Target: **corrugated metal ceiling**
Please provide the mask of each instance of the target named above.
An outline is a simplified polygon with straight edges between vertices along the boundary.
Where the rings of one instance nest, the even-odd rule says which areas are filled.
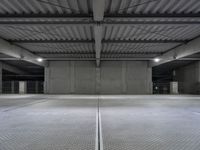
[[[18,26],[9,25],[5,26],[0,26],[0,36],[7,40],[49,40],[60,39],[77,40],[81,40],[81,39],[85,40],[89,40],[93,39],[93,30],[91,26],[82,25],[78,26],[47,26],[49,25],[43,26],[44,25],[36,26],[32,25],[28,26],[22,26],[24,25]]]
[[[1,0],[0,5],[0,37],[9,41],[22,41],[17,44],[37,54],[43,55],[60,54],[64,57],[81,57],[88,58],[95,57],[93,24],[89,23],[92,19],[92,0]],[[114,24],[104,24],[103,37],[103,41],[113,41],[118,40],[130,42],[110,43],[103,43],[102,56],[103,58],[110,57],[132,57],[137,56],[138,53],[146,55],[149,53],[149,56],[160,54],[184,42],[190,40],[200,35],[200,24],[175,24],[148,24],[148,22],[161,22],[162,21],[168,22],[172,21],[176,22],[185,21],[189,22],[200,21],[200,17],[145,17],[147,15],[152,15],[162,16],[166,15],[189,14],[198,15],[200,12],[200,0],[106,0],[105,11],[105,22],[118,22]],[[183,42],[171,43],[144,43],[133,43],[134,40],[159,40],[163,41],[168,40],[182,40]],[[69,43],[59,42],[59,40],[78,40],[93,41],[93,43]],[[147,22],[142,24],[117,24],[124,21],[133,21]],[[37,22],[59,22],[56,24],[25,24],[30,21]],[[76,21],[82,21],[86,24],[58,24],[65,21],[71,22]],[[37,41],[44,41],[49,40],[53,42],[39,43]],[[144,17],[130,17],[134,15],[144,15]],[[23,40],[31,40],[31,43],[23,43]],[[118,16],[122,16],[127,14],[129,17],[115,17]],[[16,24],[16,22],[24,22],[21,24]],[[2,22],[9,22],[9,24],[5,24]],[[46,17],[40,17],[41,16],[48,16]],[[36,43],[33,42],[35,39]],[[62,17],[66,15],[67,17]],[[61,16],[57,18],[56,16]]]
[[[119,39],[124,40],[122,39],[130,40],[128,39],[134,40],[132,39],[143,40],[165,40],[169,39],[176,40],[184,40],[191,39],[199,35],[200,35],[200,25],[193,25],[192,27],[189,25],[144,25],[127,25],[119,26],[109,25],[111,26],[106,26],[104,32],[104,39]]]
[[[198,0],[150,0],[152,1],[146,0],[106,0],[106,7],[105,12],[108,14],[113,13],[111,14],[122,13],[127,13],[134,14],[132,13],[139,14],[153,14],[157,13],[161,14],[165,13],[169,14],[182,13],[199,13],[200,11],[200,1]]]
[[[26,43],[22,44],[17,44],[20,45],[22,47],[23,47],[30,50],[31,52],[36,53],[58,53],[56,54],[63,53],[78,53],[76,54],[83,53],[95,53],[94,48],[93,49],[94,45],[95,44],[87,44],[89,43],[81,44],[72,44],[58,43],[60,44],[54,43],[39,43],[35,44],[31,43]]]
[[[91,12],[92,8],[92,0],[49,0],[51,1],[45,0],[1,0],[0,5],[0,13],[3,14],[27,14],[33,14],[31,13],[38,14],[43,14],[50,13],[52,14],[57,13],[61,14],[68,13],[70,14],[75,13],[83,13],[87,14]]]
[[[125,25],[121,26],[109,25],[110,26],[105,26],[103,34],[104,40],[146,40],[189,40],[199,35],[200,35],[200,25],[192,25],[192,27],[189,25],[147,25]],[[0,24],[0,36],[7,40],[64,40],[90,40],[94,39],[93,27],[85,25],[74,26],[70,25],[66,26],[62,25],[63,26],[52,26],[44,25],[36,26],[32,25],[28,26],[16,26],[12,25],[2,26]]]
[[[142,53],[146,54],[144,53],[155,53],[160,54],[167,50],[168,50],[178,45],[179,44],[165,44],[153,43],[149,44],[141,43],[128,43],[130,44],[125,43],[123,44],[103,44],[103,48],[102,52],[109,53],[139,53],[143,54]]]
[[[108,14],[112,13],[116,14],[117,13],[123,14],[121,13],[140,14],[153,14],[157,13],[161,14],[165,13],[169,14],[182,13],[199,13],[200,11],[200,1],[198,0],[150,0],[152,1],[146,0],[106,0],[105,12]],[[16,14],[14,13],[21,14],[25,13],[30,14],[50,13],[54,14],[57,13],[61,14],[66,13],[83,13],[88,14],[92,12],[92,0],[1,0],[0,7],[0,13],[3,14]]]

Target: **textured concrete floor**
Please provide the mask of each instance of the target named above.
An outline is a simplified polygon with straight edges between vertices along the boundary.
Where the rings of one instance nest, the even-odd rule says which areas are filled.
[[[24,96],[20,98],[20,96],[17,97],[13,96],[9,97],[3,96],[5,97],[0,97],[0,150],[94,150],[95,146],[96,114],[96,98],[87,98],[87,99],[79,97],[75,98],[74,97],[56,96]]]
[[[104,150],[108,150],[200,150],[200,97],[176,96],[135,96],[133,97],[106,97],[102,98],[101,103],[102,130]]]
[[[83,96],[47,95],[0,95],[0,150],[94,150],[96,137],[96,115],[98,100],[99,97],[100,101],[100,105],[103,148],[105,150],[199,150],[200,144],[200,97],[196,96],[99,96]]]

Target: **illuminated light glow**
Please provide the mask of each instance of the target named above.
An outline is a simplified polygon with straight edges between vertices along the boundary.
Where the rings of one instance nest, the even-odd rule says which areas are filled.
[[[155,58],[154,60],[155,62],[159,62],[161,60],[159,58]]]
[[[42,62],[44,60],[41,58],[37,58],[38,63],[39,62]]]

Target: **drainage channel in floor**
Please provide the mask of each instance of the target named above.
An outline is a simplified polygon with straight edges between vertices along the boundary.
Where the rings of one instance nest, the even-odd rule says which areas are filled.
[[[96,143],[95,150],[103,150],[103,146],[102,131],[101,117],[100,102],[100,96],[98,96],[97,106],[96,119]]]

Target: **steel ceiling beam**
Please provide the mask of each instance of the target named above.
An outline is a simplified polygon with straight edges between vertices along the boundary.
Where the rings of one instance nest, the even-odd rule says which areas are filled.
[[[77,44],[82,44],[93,43],[96,41],[92,40],[61,40],[63,39],[59,40],[55,39],[56,40],[10,40],[10,42],[15,43],[34,43],[32,44],[37,43],[59,43],[74,44],[72,43]],[[130,43],[130,44],[133,43],[163,43],[161,44],[166,43],[186,43],[189,41],[187,40],[102,40],[102,43]]]
[[[76,53],[71,53],[63,52],[59,53],[55,52],[48,53],[50,52],[38,52],[37,55],[46,55],[44,54],[48,55],[52,55],[52,54],[56,56],[57,55],[95,55],[95,53],[88,52]],[[108,54],[113,55],[122,55],[125,54],[123,55],[129,54],[129,55],[133,54],[131,55],[138,54],[163,54],[160,52],[134,52],[130,53],[132,52],[126,53],[128,52],[124,53],[118,53],[114,52],[116,53],[110,52],[102,52],[102,55]]]
[[[27,74],[28,72],[18,68],[12,65],[8,64],[4,62],[0,62],[0,63],[2,67],[2,69],[6,70],[10,72],[12,72],[18,74]],[[0,59],[1,61],[1,57]]]
[[[120,43],[125,43],[129,44],[134,43],[132,44],[137,43],[148,43],[146,44],[150,43],[148,44],[154,43],[158,43],[162,44],[169,43],[186,43],[189,41],[187,40],[153,40],[149,39],[151,40],[104,40],[101,42],[105,43],[109,43],[107,44],[112,43],[117,43],[115,44]]]
[[[81,15],[69,14],[30,14],[16,15],[18,14],[11,15],[7,14],[3,15],[0,15],[0,25],[94,25],[98,22],[105,25],[152,25],[159,24],[161,25],[166,24],[171,25],[169,24],[178,25],[182,24],[191,25],[200,24],[200,15],[199,13],[197,14],[108,14],[104,16],[102,20],[94,20],[97,16],[93,15],[93,21],[92,19],[92,15],[90,14],[79,14]],[[101,6],[100,5],[94,9],[97,9],[93,11],[95,15],[96,13]],[[160,19],[158,18],[163,19],[160,21],[154,19]],[[138,19],[136,20],[129,20],[131,19]]]
[[[153,60],[153,57],[122,57],[118,58],[113,57],[111,58],[101,58],[101,61],[123,61],[121,60],[126,61],[135,61],[144,60],[149,61]],[[76,57],[78,58],[66,57],[46,57],[45,59],[49,61],[71,61],[69,60],[74,61],[94,61],[97,59],[95,58],[80,58]],[[200,61],[200,58],[196,58],[190,57],[192,58],[183,58],[176,60],[179,61]],[[2,68],[11,72],[14,72],[19,74],[23,74],[23,72],[20,72],[16,70],[10,70],[12,69],[7,67]],[[0,62],[2,60],[10,60],[9,58],[3,58],[5,59],[0,58]],[[12,60],[19,60],[15,58],[13,59]]]
[[[13,21],[6,21],[0,20],[0,24],[1,26],[4,25],[2,26],[11,25],[20,26],[22,25],[31,26],[35,25],[34,26],[40,25],[38,26],[45,25],[50,25],[48,26],[53,25],[53,26],[55,25],[59,26],[60,24],[60,26],[67,25],[81,25],[79,26],[84,25],[93,25],[96,23],[93,21],[84,21],[86,20],[80,21],[81,20],[75,21],[68,21],[70,20],[66,21],[61,20],[57,21],[59,20],[53,20],[49,21],[45,20],[43,21],[39,20],[41,21],[35,20],[36,21],[31,20],[23,21],[24,20],[15,21],[11,20]]]
[[[32,53],[25,49],[14,44],[12,44],[2,39],[0,39],[0,53],[13,57],[17,58],[17,59],[26,61],[42,66],[46,66],[47,64],[47,62],[45,60],[41,62],[38,62],[37,59],[40,58],[40,57]]]
[[[94,34],[95,46],[96,60],[96,64],[98,68],[100,66],[101,54],[102,47],[103,31],[103,27],[101,23],[103,21],[104,17],[105,1],[106,0],[93,0],[93,20],[97,23],[94,26]]]
[[[157,66],[162,64],[176,60],[182,59],[183,58],[200,52],[200,37],[198,38],[197,38],[191,41],[186,44],[179,46],[157,57],[158,58],[161,60],[158,62],[151,61],[150,64],[151,67]]]
[[[56,13],[54,14],[50,13],[46,13],[44,14],[0,14],[0,19],[20,19],[18,20],[25,19],[60,19],[58,18],[63,19],[92,19],[93,15],[92,17],[92,14],[66,14],[68,13],[64,14]]]
[[[127,60],[134,61],[147,61],[153,59],[151,58],[101,58],[101,61],[117,61],[115,60],[119,61],[123,61],[125,60],[129,61]],[[97,59],[95,58],[47,58],[47,60],[52,61],[71,61],[69,60],[74,61],[93,61]]]
[[[25,19],[60,19],[58,18],[65,19],[91,19],[93,18],[93,14],[70,14],[66,13],[62,14],[58,13],[53,14],[51,13],[47,13],[45,14],[0,14],[0,19],[18,19],[20,20],[24,18]],[[103,15],[106,20],[107,18],[111,19],[113,18],[118,19],[122,19],[126,18],[130,19],[135,18],[160,18],[165,19],[165,18],[169,19],[169,18],[171,19],[176,18],[174,19],[181,18],[179,19],[184,18],[200,18],[200,13],[192,13],[184,14],[186,13],[172,14],[161,14],[157,13],[151,14],[110,14],[112,13],[108,14],[108,13]]]
[[[142,19],[147,18],[149,19],[154,18],[170,19],[174,19],[181,18],[179,19],[188,18],[186,19],[190,18],[192,19],[193,18],[198,18],[200,17],[200,13],[192,13],[184,14],[186,13],[172,14],[164,14],[166,13],[161,14],[157,13],[156,15],[156,13],[152,14],[110,14],[106,13],[108,14],[104,14],[104,16],[107,20],[107,18],[112,19],[114,18],[119,19],[127,19],[138,18],[136,19],[144,18]]]
[[[200,24],[200,20],[198,21],[199,20],[193,21],[180,21],[182,20],[176,21],[178,20],[170,21],[167,20],[163,21],[157,21],[159,20],[155,21],[144,20],[142,21],[138,20],[132,21],[121,21],[109,20],[111,21],[106,21],[102,22],[102,24],[107,25],[119,25],[117,26],[124,25],[197,25],[197,24],[199,25]]]
[[[9,42],[16,43],[61,43],[74,44],[72,43],[77,44],[94,43],[94,40],[64,40],[60,39],[62,40],[54,39],[55,40],[52,39],[50,40],[9,40]]]
[[[108,26],[109,25],[119,25],[117,26],[126,25],[147,25],[145,26],[150,25],[198,25],[200,24],[200,20],[196,20],[180,21],[182,20],[176,21],[178,20],[171,21],[167,20],[161,21],[153,21],[145,20],[141,21],[137,20],[133,21],[125,21],[107,20],[99,22],[93,21],[79,21],[81,20],[73,21],[65,21],[59,20],[61,21],[56,20],[46,21],[37,21],[39,20],[33,21],[29,20],[25,21],[11,21],[5,20],[7,21],[0,20],[0,26],[5,26],[9,25],[18,26],[39,26],[44,25],[53,26],[58,25],[56,26],[73,25],[91,25],[96,25],[97,23]]]

